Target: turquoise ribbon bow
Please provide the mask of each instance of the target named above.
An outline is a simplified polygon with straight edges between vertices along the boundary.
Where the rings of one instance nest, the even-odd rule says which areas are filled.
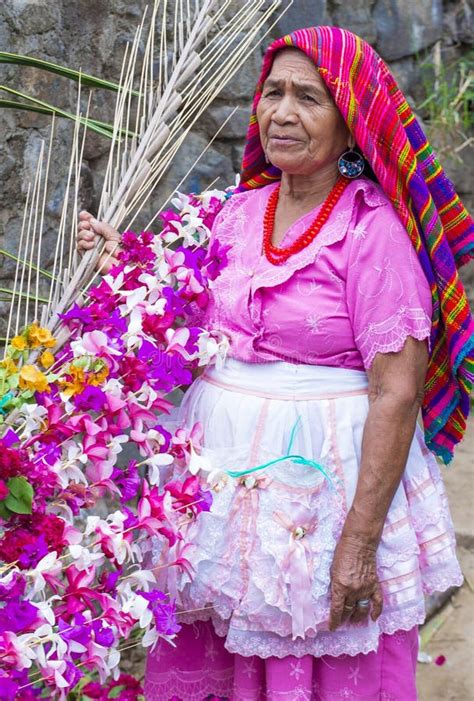
[[[294,425],[291,432],[286,454],[281,457],[260,465],[240,471],[235,471],[229,470],[225,472],[231,477],[236,478],[243,477],[267,468],[284,461],[289,460],[296,464],[305,465],[321,473],[329,482],[332,487],[332,478],[321,464],[313,460],[308,459],[300,455],[291,454],[291,452],[296,435],[301,426],[301,418],[299,415]]]

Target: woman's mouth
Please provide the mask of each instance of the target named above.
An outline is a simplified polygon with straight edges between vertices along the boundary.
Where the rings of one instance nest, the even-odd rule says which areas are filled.
[[[281,136],[270,136],[268,140],[270,144],[279,147],[287,147],[301,143],[301,140],[293,137],[280,135]]]

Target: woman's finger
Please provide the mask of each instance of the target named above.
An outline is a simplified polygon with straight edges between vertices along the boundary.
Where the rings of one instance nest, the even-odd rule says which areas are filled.
[[[77,248],[79,251],[92,250],[96,245],[94,241],[81,240],[83,241],[77,241]]]
[[[120,241],[120,236],[119,232],[110,225],[104,222],[100,222],[92,217],[90,221],[92,227],[95,232],[100,235],[106,240]]]
[[[82,230],[78,230],[77,235],[78,240],[90,241],[94,241],[96,237],[96,234],[92,231],[88,230],[84,230],[80,229]]]
[[[87,211],[85,210],[81,210],[83,211],[79,212],[79,220],[82,221],[88,221],[93,218],[93,215]]]
[[[371,611],[372,603],[371,597],[368,606],[358,606],[356,601],[350,620],[352,623],[356,624],[365,621],[368,617]],[[368,599],[370,597],[364,597]]]
[[[107,274],[112,267],[118,264],[118,260],[114,256],[107,254],[100,256],[99,262],[96,269],[99,273],[103,275]]]
[[[332,631],[336,630],[341,624],[343,621],[344,609],[344,605],[346,601],[345,597],[343,593],[334,588],[331,592],[331,605],[329,621],[329,629]]]
[[[378,585],[372,597],[372,604],[371,617],[373,621],[376,621],[381,614],[383,609],[383,597],[380,585]]]
[[[109,254],[115,254],[118,252],[119,248],[119,242],[114,240],[107,240],[104,246],[104,251]]]

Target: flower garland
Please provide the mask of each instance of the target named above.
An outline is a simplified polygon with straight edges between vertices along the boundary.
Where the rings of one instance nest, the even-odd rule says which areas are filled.
[[[216,241],[206,250],[211,224],[230,192],[211,191],[200,196],[180,196],[172,202],[179,210],[162,213],[164,227],[159,235],[123,233],[119,263],[89,291],[86,305],[75,304],[61,319],[70,332],[70,340],[55,353],[56,339],[36,322],[14,337],[0,366],[0,668],[0,699],[68,698],[133,700],[142,697],[140,682],[119,670],[120,650],[139,638],[144,647],[154,646],[159,638],[173,639],[180,628],[172,598],[157,587],[157,575],[144,553],[152,535],[166,545],[167,559],[163,566],[189,567],[185,557],[187,524],[211,507],[212,495],[188,466],[192,456],[199,455],[201,426],[170,432],[162,425],[171,406],[168,393],[191,383],[193,369],[226,350],[219,336],[202,330],[198,324],[199,314],[208,301],[209,284],[226,264],[226,250]],[[176,477],[161,484],[165,472]]]

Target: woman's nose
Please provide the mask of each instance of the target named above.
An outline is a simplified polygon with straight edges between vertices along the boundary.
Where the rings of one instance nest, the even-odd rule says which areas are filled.
[[[298,118],[296,113],[294,101],[291,96],[283,96],[272,115],[272,118],[277,124],[282,125],[289,122],[294,124]]]

